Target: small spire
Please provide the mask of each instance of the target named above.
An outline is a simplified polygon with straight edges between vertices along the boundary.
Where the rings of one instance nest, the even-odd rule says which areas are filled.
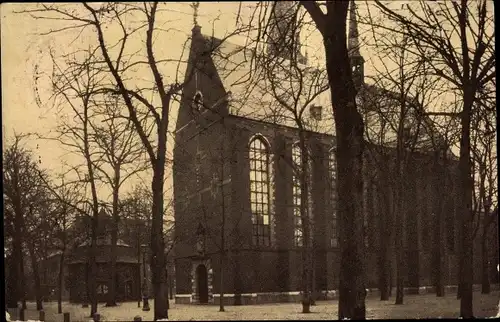
[[[351,0],[350,3],[350,9],[349,7],[350,14],[349,19],[348,46],[348,51],[351,57],[352,56],[360,56],[359,47],[360,47],[359,42],[358,34],[358,30],[356,14],[356,9],[355,0]]]
[[[198,9],[200,4],[199,1],[195,1],[197,2],[192,2],[190,6],[193,8],[193,22],[195,27],[198,26],[199,26],[198,23],[197,19],[198,17]]]

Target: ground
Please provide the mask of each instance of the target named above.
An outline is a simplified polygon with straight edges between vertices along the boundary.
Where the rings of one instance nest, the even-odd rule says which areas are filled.
[[[338,301],[321,301],[312,308],[313,313],[307,314],[300,313],[301,305],[297,303],[292,303],[240,306],[226,306],[226,312],[218,312],[219,308],[215,305],[181,305],[171,304],[171,310],[169,310],[170,320],[289,320],[326,320],[337,319]],[[459,314],[459,300],[455,299],[457,295],[449,293],[443,298],[437,298],[434,294],[418,295],[406,295],[405,304],[401,306],[394,305],[394,298],[384,302],[372,297],[367,299],[367,318],[372,319],[437,318],[456,318]],[[140,315],[144,321],[152,321],[153,311],[145,312],[137,307],[137,302],[121,303],[118,307],[106,308],[103,304],[98,307],[101,315],[101,321],[132,321],[135,315]],[[479,292],[474,292],[474,311],[476,317],[493,317],[497,315],[500,298],[500,291],[495,291],[488,295],[484,295]],[[88,322],[89,309],[84,309],[79,305],[64,303],[63,312],[70,312],[72,322],[81,321]],[[57,314],[57,302],[45,303],[46,321],[63,322],[62,314]],[[38,319],[38,314],[33,303],[28,303],[28,311],[25,319]],[[12,318],[17,318],[17,312],[11,312]],[[151,309],[154,304],[151,300]]]

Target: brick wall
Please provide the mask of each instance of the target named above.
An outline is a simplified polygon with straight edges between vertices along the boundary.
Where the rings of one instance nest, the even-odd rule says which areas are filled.
[[[233,294],[243,302],[256,297],[244,295],[254,293],[299,291],[301,260],[300,252],[293,246],[292,170],[285,160],[291,158],[291,146],[298,138],[298,130],[228,115],[228,102],[217,103],[226,93],[212,63],[208,60],[200,69],[195,80],[191,78],[183,94],[177,122],[176,144],[174,150],[174,190],[177,244],[175,249],[177,294],[191,294],[193,280],[188,274],[197,255],[195,232],[199,222],[203,222],[214,239],[206,243],[206,258],[210,259],[213,269],[214,293],[218,293],[219,253],[216,236],[220,236],[221,216],[221,195],[211,193],[208,184],[213,175],[220,173],[220,163],[213,161],[214,157],[223,159],[225,176],[230,174],[230,180],[224,185],[227,246],[230,251],[224,270],[225,282],[224,292]],[[404,183],[408,209],[403,229],[405,233],[405,253],[408,269],[407,286],[415,288],[433,283],[433,240],[435,236],[437,213],[446,213],[443,239],[446,238],[446,250],[444,254],[445,282],[454,285],[456,278],[457,212],[453,191],[457,185],[454,161],[450,161],[444,171],[432,163],[432,156],[417,154],[410,160],[408,180]],[[336,289],[338,282],[339,252],[330,245],[331,229],[329,223],[334,205],[330,201],[328,174],[328,152],[334,142],[334,137],[310,133],[310,145],[313,156],[312,184],[311,189],[314,226],[315,270],[315,283],[318,291]],[[390,192],[391,181],[382,181],[392,176],[394,157],[388,149],[382,148],[387,158],[382,164],[367,157],[366,168],[368,182],[365,200],[359,200],[366,203],[367,245],[365,260],[367,287],[378,287],[380,273],[380,245],[384,242],[381,224],[390,212],[393,201]],[[271,247],[257,248],[252,245],[252,228],[250,198],[248,147],[250,137],[261,134],[269,142],[272,164],[271,242]],[[217,104],[211,111],[195,114],[191,109],[191,100],[198,89],[203,93],[204,103],[210,106]],[[450,175],[448,200],[437,197],[436,188],[440,188],[445,177]],[[202,172],[201,185],[196,178],[196,154],[201,152],[209,156],[199,162]],[[391,279],[395,280],[394,259],[392,261]],[[444,211],[440,211],[439,202],[445,202]],[[191,59],[187,70],[193,69],[194,63]],[[375,180],[369,176],[379,173]],[[475,258],[475,265],[481,264]]]

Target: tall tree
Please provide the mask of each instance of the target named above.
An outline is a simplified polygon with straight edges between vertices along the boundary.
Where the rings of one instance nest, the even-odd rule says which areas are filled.
[[[459,113],[447,113],[452,117],[459,117],[461,124],[459,170],[461,186],[460,197],[461,204],[460,247],[461,251],[459,269],[460,283],[459,283],[461,303],[460,308],[460,317],[469,318],[473,316],[472,295],[472,226],[473,222],[472,209],[472,199],[473,187],[471,163],[471,120],[474,104],[477,100],[478,92],[495,78],[495,54],[493,30],[493,18],[487,1],[483,0],[471,2],[467,0],[432,3],[423,1],[408,3],[403,6],[404,12],[398,11],[379,0],[375,0],[376,4],[382,14],[383,23],[378,23],[377,27],[394,32],[405,35],[414,42],[415,53],[423,58],[431,53],[432,59],[428,59],[428,64],[433,74],[447,81],[450,86],[450,90],[460,95],[463,102]]]
[[[124,111],[124,107],[120,106],[120,101],[115,97],[104,96],[103,101],[98,103],[97,114],[103,118],[102,125],[96,124],[95,129],[95,140],[100,155],[99,159],[103,161],[95,164],[96,169],[101,173],[103,182],[111,188],[112,192],[111,212],[113,217],[111,233],[111,257],[109,270],[108,295],[106,306],[116,306],[116,266],[117,254],[116,250],[118,237],[118,228],[120,217],[120,210],[119,201],[121,188],[131,177],[136,175],[145,170],[147,165],[144,158],[144,152],[143,147],[136,135],[133,125],[130,121],[120,117]]]
[[[23,245],[32,246],[30,240],[26,240],[26,221],[33,206],[40,201],[40,187],[38,179],[39,165],[33,152],[25,147],[23,141],[27,135],[15,134],[12,142],[4,149],[3,166],[3,193],[4,197],[5,221],[7,228],[8,236],[12,242],[12,248],[7,266],[9,274],[7,281],[8,296],[7,303],[8,307],[17,308],[17,303],[19,299],[25,301],[25,291],[26,285],[24,273],[24,266]],[[40,309],[41,305],[41,297],[39,286],[36,293],[37,297],[37,308]],[[33,266],[38,263],[32,261]]]
[[[146,151],[148,160],[153,171],[151,190],[153,194],[151,237],[150,245],[151,251],[151,261],[154,301],[154,320],[168,318],[167,278],[165,271],[164,235],[163,231],[164,203],[164,184],[167,150],[167,134],[172,104],[183,87],[184,82],[179,79],[178,70],[170,75],[165,72],[166,63],[182,64],[182,59],[159,58],[161,51],[154,39],[164,30],[160,25],[161,14],[167,11],[161,8],[169,4],[143,2],[145,3],[103,3],[97,4],[83,3],[75,7],[68,7],[55,4],[42,4],[36,9],[22,11],[37,19],[57,19],[65,21],[67,25],[49,32],[49,34],[66,31],[70,29],[81,31],[89,27],[93,33],[92,39],[97,46],[92,52],[95,56],[99,56],[99,66],[94,66],[94,71],[98,71],[109,84],[102,87],[104,91],[118,96],[128,112],[127,118],[131,121]],[[142,67],[150,73],[152,82],[141,87],[130,74]],[[139,54],[133,44],[139,36],[142,41],[142,50]],[[153,120],[146,125],[141,122],[141,115],[146,115]],[[209,55],[212,47],[198,54],[202,57]],[[245,30],[237,29],[229,34],[239,34]],[[84,65],[75,57],[75,64]],[[115,28],[107,28],[110,24]],[[148,135],[154,130],[154,135]],[[191,78],[188,74],[186,80]]]
[[[292,169],[294,180],[294,227],[295,231],[294,244],[302,249],[302,275],[301,279],[302,301],[302,313],[310,313],[310,306],[314,301],[313,289],[314,285],[314,216],[311,197],[313,170],[312,166],[314,162],[311,152],[314,146],[309,131],[319,130],[319,125],[329,118],[323,114],[322,107],[317,104],[320,96],[328,90],[328,85],[326,71],[309,64],[306,58],[301,52],[299,34],[305,27],[306,23],[304,19],[307,14],[297,5],[290,2],[276,2],[271,4],[270,15],[267,29],[261,36],[268,45],[257,51],[255,59],[256,67],[253,77],[258,98],[267,101],[263,105],[261,118],[265,121],[274,123],[291,125],[298,128],[298,141],[293,146],[292,159],[284,155],[279,155]]]
[[[59,253],[59,267],[57,283],[57,295],[58,313],[62,314],[62,296],[63,292],[66,258],[67,253],[70,249],[71,244],[71,240],[75,240],[78,236],[69,229],[74,222],[78,213],[72,208],[82,203],[82,185],[77,182],[67,184],[63,175],[58,184],[52,183],[50,190],[56,192],[51,194],[51,198],[54,204],[54,210],[50,217],[51,222],[54,228],[52,238],[52,248]]]
[[[473,208],[474,218],[476,222],[474,226],[473,238],[479,237],[481,246],[481,292],[487,295],[490,291],[490,274],[491,266],[489,262],[491,250],[489,248],[492,229],[493,224],[498,216],[497,203],[496,197],[497,193],[497,164],[496,139],[494,131],[495,123],[494,119],[495,115],[493,106],[495,105],[496,99],[490,95],[481,91],[478,102],[481,106],[477,108],[472,119],[472,140],[471,144],[473,169],[473,175],[475,186],[473,197]]]
[[[47,258],[53,227],[50,222],[51,213],[54,209],[48,192],[44,185],[47,179],[41,180],[39,175],[46,175],[41,171],[33,169],[31,183],[33,190],[29,197],[25,221],[25,244],[30,259],[35,289],[36,305],[37,310],[43,310],[43,296],[41,284],[40,267],[40,263]]]
[[[86,187],[85,192],[90,191],[90,197],[85,207],[81,207],[70,203],[62,197],[58,195],[56,190],[51,189],[53,194],[59,196],[58,200],[66,204],[85,216],[89,216],[88,210],[90,209],[91,224],[90,231],[91,239],[88,254],[90,273],[87,282],[91,306],[90,311],[91,318],[97,311],[97,289],[96,280],[97,270],[96,255],[97,230],[100,201],[97,192],[98,173],[97,168],[102,161],[98,153],[95,135],[96,131],[95,124],[97,120],[96,110],[97,94],[97,89],[102,79],[93,65],[92,55],[88,55],[83,64],[75,64],[69,59],[64,62],[58,62],[51,51],[53,70],[51,80],[53,91],[52,98],[58,113],[60,125],[45,139],[54,140],[71,153],[83,159],[83,163],[71,166],[68,173],[77,179],[69,179],[66,183],[78,182]]]
[[[323,39],[326,61],[326,67],[335,123],[335,133],[337,140],[338,198],[338,215],[340,226],[340,247],[341,259],[340,263],[339,308],[339,319],[364,319],[366,315],[365,301],[366,293],[364,277],[363,260],[364,247],[363,236],[363,206],[357,201],[362,200],[363,192],[363,180],[362,176],[364,143],[363,135],[364,129],[363,120],[358,110],[356,99],[356,89],[354,85],[347,46],[347,30],[346,25],[349,2],[345,1],[327,1],[325,12],[321,7],[320,3],[313,1],[300,1],[301,5],[306,9],[314,22]]]
[[[391,188],[391,199],[393,203],[382,222],[380,265],[381,289],[381,300],[389,300],[389,273],[391,266],[391,249],[394,249],[396,257],[396,304],[403,304],[403,288],[407,277],[406,252],[412,250],[407,243],[407,222],[410,201],[412,196],[410,192],[411,185],[408,181],[408,177],[416,179],[418,174],[413,171],[412,163],[417,151],[426,151],[430,140],[439,135],[428,121],[423,120],[422,113],[423,107],[435,104],[437,96],[433,91],[438,81],[426,75],[426,61],[412,54],[408,47],[412,44],[407,37],[396,35],[376,35],[374,46],[375,54],[372,58],[376,76],[369,77],[370,85],[366,85],[362,93],[366,139],[371,143],[367,149],[369,157],[380,170],[376,175],[380,175],[379,189],[384,189],[381,185],[389,184]],[[390,166],[393,170],[387,170],[387,159],[392,159]],[[416,189],[420,188],[417,184]]]

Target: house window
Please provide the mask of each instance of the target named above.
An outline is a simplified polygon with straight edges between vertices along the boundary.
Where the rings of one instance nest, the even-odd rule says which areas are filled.
[[[97,289],[97,293],[100,294],[107,294],[108,292],[108,288],[106,284],[101,284],[99,285],[98,285]]]
[[[322,106],[316,105],[312,105],[310,108],[310,112],[311,118],[317,121],[320,121],[322,118]]]
[[[339,247],[338,225],[337,210],[337,169],[336,154],[336,150],[332,148],[329,152],[329,171],[330,193],[330,202],[332,214],[330,225],[331,236],[330,243],[330,247]]]
[[[250,196],[252,216],[253,236],[253,244],[257,246],[270,246],[270,201],[269,158],[269,147],[262,137],[255,137],[250,141],[249,148],[250,174]]]

